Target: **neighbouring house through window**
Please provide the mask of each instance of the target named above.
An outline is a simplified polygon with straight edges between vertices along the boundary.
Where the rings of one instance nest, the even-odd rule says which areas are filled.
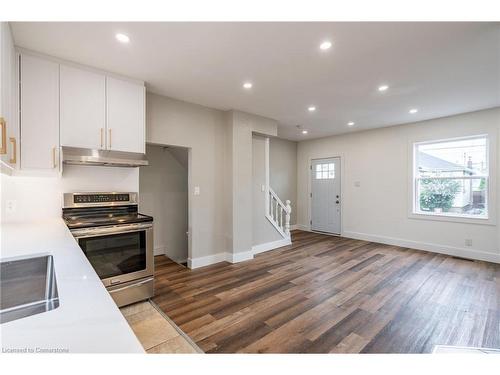
[[[488,219],[488,189],[489,177],[488,154],[488,138],[484,136],[443,140],[434,142],[414,143],[414,213],[419,214],[476,218]]]

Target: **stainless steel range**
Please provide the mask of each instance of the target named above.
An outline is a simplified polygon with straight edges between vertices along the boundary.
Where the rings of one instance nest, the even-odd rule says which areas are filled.
[[[113,192],[103,193],[64,193],[63,218],[85,254],[118,306],[123,306],[152,297],[154,292],[153,280],[154,268],[153,241],[153,218],[149,216],[138,213],[138,193],[128,192],[121,193]]]

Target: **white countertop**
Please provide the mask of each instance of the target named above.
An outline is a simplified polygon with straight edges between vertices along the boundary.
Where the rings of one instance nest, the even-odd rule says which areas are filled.
[[[3,354],[9,349],[60,349],[74,353],[117,353],[145,353],[141,345],[82,251],[62,220],[58,218],[34,223],[2,223],[0,256],[2,260],[13,258],[46,254],[53,254],[60,306],[54,310],[9,322],[0,325],[0,337]]]

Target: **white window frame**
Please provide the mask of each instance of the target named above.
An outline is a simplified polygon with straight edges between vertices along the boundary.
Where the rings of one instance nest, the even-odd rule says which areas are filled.
[[[435,139],[415,140],[409,142],[409,178],[409,218],[417,219],[443,221],[490,225],[496,225],[496,195],[495,191],[496,181],[496,161],[495,157],[496,153],[496,134],[476,134],[478,133],[459,137],[451,137]],[[435,177],[433,178],[454,179],[461,180],[482,178],[486,178],[486,199],[487,215],[475,217],[470,215],[442,212],[442,213],[421,211],[418,208],[417,194],[418,190],[418,181],[423,178],[419,177],[417,173],[417,147],[420,145],[462,140],[474,139],[477,138],[486,138],[486,147],[488,171],[488,175],[463,176],[449,177]]]

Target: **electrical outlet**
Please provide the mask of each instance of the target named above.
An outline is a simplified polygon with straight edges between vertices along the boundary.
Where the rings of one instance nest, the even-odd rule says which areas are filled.
[[[470,247],[472,246],[472,239],[465,239],[465,246]]]
[[[194,189],[194,195],[196,196],[200,195],[200,188],[199,186],[195,186]]]
[[[6,213],[9,214],[15,213],[17,209],[17,201],[15,200],[7,200],[6,203]]]

